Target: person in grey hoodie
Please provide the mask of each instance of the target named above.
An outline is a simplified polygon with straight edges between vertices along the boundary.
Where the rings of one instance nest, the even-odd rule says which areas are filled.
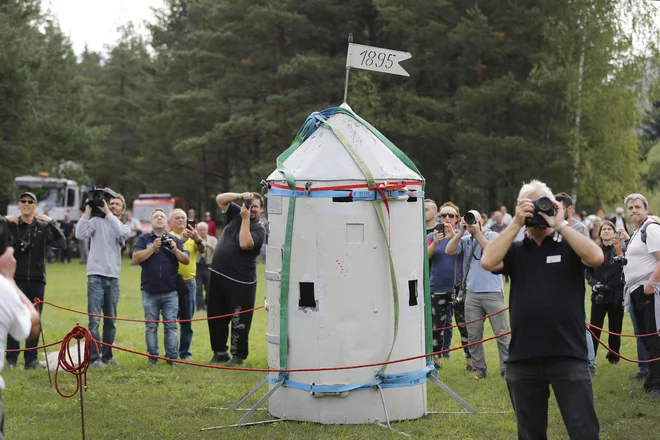
[[[91,246],[87,261],[88,313],[106,316],[104,320],[102,340],[99,334],[100,316],[89,316],[89,323],[88,327],[95,340],[101,341],[106,344],[113,344],[116,332],[115,320],[119,298],[119,280],[121,269],[121,250],[129,236],[131,231],[128,225],[123,225],[119,219],[124,213],[126,209],[126,204],[122,195],[118,194],[111,200],[109,206],[104,200],[101,210],[105,217],[91,216],[92,210],[87,201],[85,211],[76,228],[76,236],[78,240],[91,238]],[[102,368],[108,365],[119,365],[113,357],[112,348],[103,344],[100,348],[101,354],[94,346],[92,356],[92,366]]]

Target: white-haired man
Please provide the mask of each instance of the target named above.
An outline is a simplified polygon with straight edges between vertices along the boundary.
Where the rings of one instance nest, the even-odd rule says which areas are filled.
[[[634,223],[634,230],[625,252],[627,263],[624,267],[625,284],[624,295],[625,310],[630,312],[635,334],[648,334],[655,333],[659,330],[660,315],[658,308],[660,301],[660,225],[648,217],[648,201],[643,195],[635,193],[626,197],[624,202],[629,216]],[[640,365],[640,371],[636,378],[645,378],[644,390],[657,397],[660,397],[660,361]],[[643,360],[660,358],[660,336],[655,335],[638,338],[638,359]]]
[[[564,205],[556,202],[550,189],[543,182],[533,181],[521,187],[513,224],[488,244],[481,259],[481,266],[495,273],[508,274],[511,278],[510,304],[511,320],[511,340],[505,378],[517,421],[519,439],[547,438],[548,402],[551,384],[570,439],[590,440],[599,438],[599,425],[595,409],[590,371],[587,362],[587,347],[584,335],[585,317],[584,300],[585,296],[584,279],[584,267],[599,267],[603,262],[603,252],[594,242],[570,227],[564,217]],[[536,210],[532,201],[544,198],[550,199],[552,215]],[[527,223],[527,236],[522,241],[514,242],[515,234]]]

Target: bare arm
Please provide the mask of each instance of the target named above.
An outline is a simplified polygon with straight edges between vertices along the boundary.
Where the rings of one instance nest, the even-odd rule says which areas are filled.
[[[467,228],[467,224],[462,220],[460,229],[459,233],[455,233],[452,227],[450,232],[447,227],[444,232],[451,236],[451,238],[445,249],[445,253],[452,256],[457,254],[459,244]]]
[[[485,269],[492,272],[501,270],[504,266],[503,260],[520,230],[524,225],[527,218],[532,218],[534,215],[534,207],[530,199],[520,199],[517,204],[515,216],[510,224],[499,235],[489,242],[487,247],[483,249],[483,254],[481,260],[481,266]],[[561,214],[563,218],[563,209]]]
[[[190,263],[190,259],[189,255],[185,252],[175,247],[173,251],[178,261],[183,264],[186,265]]]
[[[229,192],[220,194],[216,198],[216,202],[224,214],[228,210],[228,205],[232,202],[241,200],[241,195],[237,193]]]
[[[133,256],[133,262],[136,264],[140,264],[145,261],[153,255],[161,246],[161,239],[157,238],[152,244],[152,245],[142,250],[134,251]]]
[[[488,246],[483,249],[483,254],[481,258],[481,266],[485,269],[491,272],[501,270],[504,265],[503,260],[521,228],[521,226],[514,221],[497,236],[492,241],[488,242]]]
[[[242,250],[251,250],[254,246],[254,242],[252,236],[250,232],[250,221],[249,217],[245,217],[244,218],[242,214],[240,233],[239,231],[239,245]],[[243,205],[242,210],[247,211]]]
[[[651,287],[649,283],[657,284],[660,280],[660,251],[656,251],[652,253],[658,260],[656,264],[655,268],[651,275],[648,283],[644,284],[644,293],[647,295],[653,295],[655,292],[655,288]]]
[[[603,264],[604,258],[603,253],[599,246],[592,240],[570,227],[566,226],[561,230],[561,234],[566,241],[570,244],[571,248],[576,252],[581,259],[584,265],[588,267],[598,267]]]

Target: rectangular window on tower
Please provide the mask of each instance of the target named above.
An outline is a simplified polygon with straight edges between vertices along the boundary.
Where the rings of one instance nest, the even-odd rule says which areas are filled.
[[[300,294],[299,299],[299,308],[310,308],[317,309],[317,303],[315,297],[314,286],[314,282],[299,282],[299,290]]]
[[[416,280],[409,280],[408,284],[409,286],[409,306],[417,306],[418,304],[418,295],[417,291],[418,281]]]

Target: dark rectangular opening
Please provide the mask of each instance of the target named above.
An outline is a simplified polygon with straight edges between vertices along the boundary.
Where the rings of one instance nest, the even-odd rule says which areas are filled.
[[[351,196],[347,196],[335,197],[332,198],[333,202],[345,203],[352,202],[353,202],[353,198],[352,195]],[[346,191],[334,191],[340,193]],[[352,192],[350,193],[351,195],[352,193]]]
[[[417,202],[417,197],[409,197],[407,200],[407,202],[412,202],[410,203]]]
[[[299,303],[299,307],[303,307],[316,308],[316,302],[314,292],[314,282],[300,282],[299,285],[300,292]]]
[[[416,306],[418,305],[417,296],[417,289],[418,281],[416,280],[409,280],[408,284],[409,288],[409,306]]]

